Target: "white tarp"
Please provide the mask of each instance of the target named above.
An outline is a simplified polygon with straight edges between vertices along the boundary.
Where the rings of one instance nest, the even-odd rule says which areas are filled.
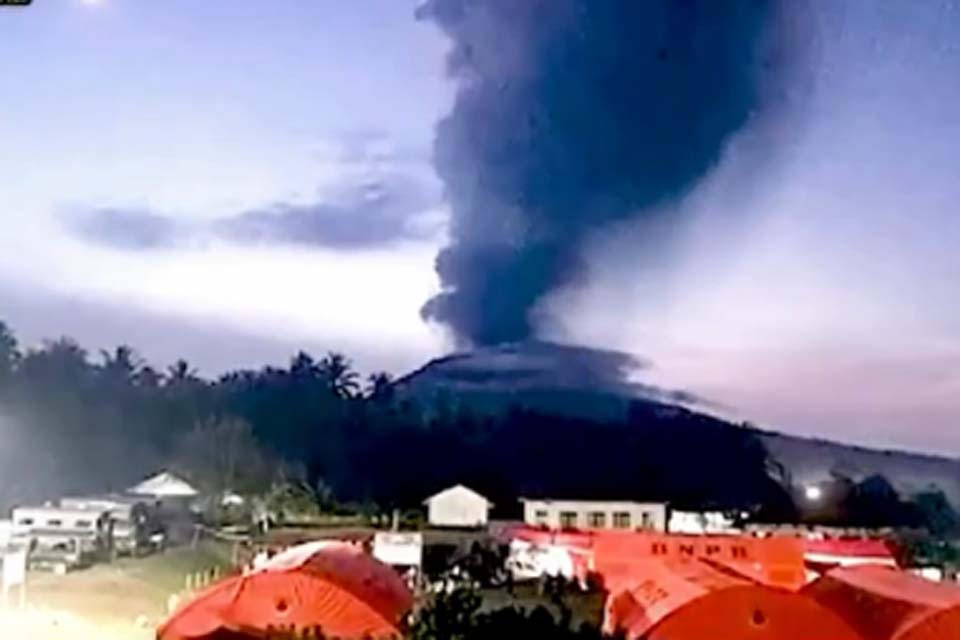
[[[422,562],[423,548],[423,537],[421,533],[377,532],[373,542],[373,556],[378,560],[388,565],[402,567],[420,567]]]
[[[670,533],[693,535],[735,534],[741,531],[736,527],[734,519],[723,512],[689,512],[673,510],[670,514],[668,529]]]
[[[198,496],[198,491],[186,481],[168,472],[162,472],[145,480],[139,484],[129,489],[129,493],[136,495],[144,495],[162,498],[167,497],[177,497],[186,498]]]
[[[925,567],[923,568],[908,569],[909,573],[922,578],[935,582],[942,582],[944,579],[944,570],[938,567]]]
[[[575,576],[575,563],[569,550],[561,546],[555,545],[538,545],[522,540],[513,540],[510,545],[510,551],[506,566],[516,580],[531,580],[546,576],[556,577],[561,576],[572,580]]]
[[[333,540],[320,540],[301,544],[285,549],[261,565],[258,569],[269,572],[274,571],[286,571],[302,567],[316,554],[327,549],[354,549],[345,542]]]

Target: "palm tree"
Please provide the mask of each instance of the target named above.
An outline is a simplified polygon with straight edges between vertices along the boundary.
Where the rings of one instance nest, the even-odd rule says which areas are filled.
[[[393,380],[390,374],[386,372],[376,372],[368,376],[366,392],[367,396],[372,399],[386,399],[390,397],[393,389],[392,384]]]
[[[294,378],[300,380],[310,380],[317,376],[319,372],[317,364],[313,357],[302,351],[292,358],[289,371]]]
[[[21,357],[18,342],[12,331],[4,322],[0,321],[0,381],[8,378],[12,375],[15,368]]]
[[[168,368],[167,380],[168,384],[175,385],[189,382],[193,382],[197,380],[197,372],[185,359],[180,359]]]
[[[18,368],[20,373],[40,384],[75,384],[85,379],[92,370],[87,359],[87,352],[70,338],[63,337],[59,339],[45,342],[43,348],[36,350],[31,350],[21,358]]]
[[[143,367],[135,374],[134,381],[137,386],[144,389],[155,389],[160,387],[164,380],[164,375],[149,365]]]
[[[326,386],[338,397],[347,398],[353,397],[359,391],[358,374],[352,368],[350,360],[342,354],[330,351],[320,362],[318,366],[319,373]]]
[[[101,354],[103,361],[101,370],[110,382],[121,384],[132,384],[143,364],[142,360],[136,353],[134,349],[126,345],[120,345],[111,353],[102,349]]]

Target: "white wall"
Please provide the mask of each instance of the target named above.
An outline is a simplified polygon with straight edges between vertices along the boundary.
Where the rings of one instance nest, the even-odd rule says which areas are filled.
[[[561,529],[562,513],[576,513],[574,528],[585,529],[598,528],[611,529],[618,528],[615,519],[616,514],[628,514],[629,526],[619,527],[631,530],[643,529],[654,531],[665,532],[667,525],[667,506],[662,503],[645,503],[622,501],[578,501],[556,500],[524,500],[524,522],[531,526],[545,526],[551,529]],[[591,519],[591,514],[603,514],[603,525],[596,525]]]
[[[489,503],[486,499],[465,488],[456,487],[436,495],[428,500],[428,521],[430,525],[440,527],[485,527],[488,521]]]
[[[10,519],[2,519],[0,522],[0,550],[7,547],[11,540],[13,533],[13,521]]]

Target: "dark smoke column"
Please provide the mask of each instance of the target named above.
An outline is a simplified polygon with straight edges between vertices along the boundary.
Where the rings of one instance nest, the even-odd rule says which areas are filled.
[[[452,242],[436,259],[444,291],[423,307],[424,318],[447,324],[463,343],[486,344],[525,339],[535,332],[531,312],[544,295],[575,280],[581,271],[580,246],[588,233],[610,222],[649,215],[687,192],[717,161],[726,141],[765,107],[768,85],[783,58],[779,35],[782,4],[776,0],[430,0],[418,13],[439,25],[454,43],[448,64],[459,89],[453,112],[438,125],[434,159],[453,211]]]

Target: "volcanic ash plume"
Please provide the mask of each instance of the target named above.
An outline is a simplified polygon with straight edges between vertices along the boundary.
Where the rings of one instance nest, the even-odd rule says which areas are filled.
[[[669,204],[687,193],[716,162],[729,138],[771,107],[777,92],[769,89],[782,76],[789,47],[785,38],[787,0],[429,0],[419,11],[420,17],[433,20],[453,41],[448,67],[459,88],[453,111],[438,125],[434,158],[452,209],[451,243],[436,259],[444,291],[424,305],[423,317],[449,325],[461,342],[481,345],[526,339],[534,335],[533,309],[545,295],[576,280],[582,269],[580,254],[585,236],[611,222],[647,216],[669,216]]]

